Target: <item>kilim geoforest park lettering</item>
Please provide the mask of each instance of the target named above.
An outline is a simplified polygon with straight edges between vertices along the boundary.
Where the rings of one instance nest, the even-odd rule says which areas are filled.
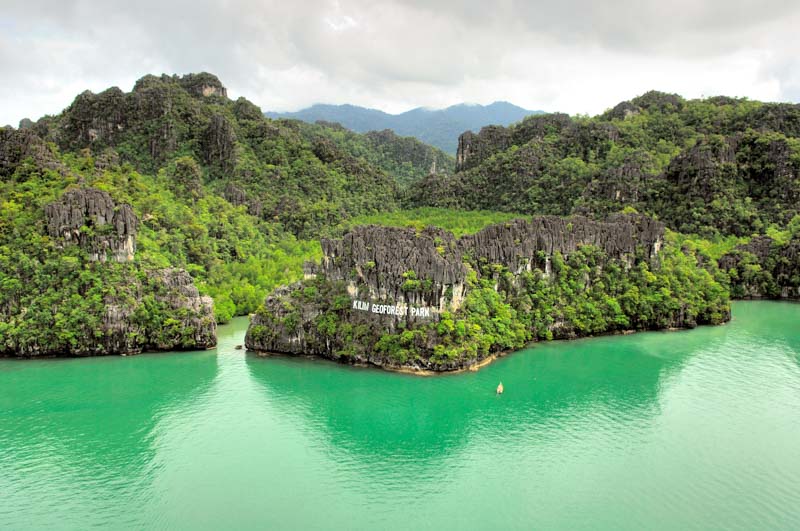
[[[352,309],[383,315],[407,316],[422,318],[430,318],[432,314],[430,307],[424,307],[410,306],[402,303],[394,304],[378,304],[357,300],[353,300]]]

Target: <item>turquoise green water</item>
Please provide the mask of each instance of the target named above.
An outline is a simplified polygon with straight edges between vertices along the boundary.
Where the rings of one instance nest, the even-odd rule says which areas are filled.
[[[475,373],[424,378],[301,359],[255,357],[233,348],[243,342],[246,320],[222,327],[218,351],[79,360],[0,361],[0,528],[125,529],[800,529],[800,304],[749,302],[735,304],[732,324],[686,332],[642,334],[546,344],[506,357]],[[507,392],[499,398],[493,392],[501,379]]]

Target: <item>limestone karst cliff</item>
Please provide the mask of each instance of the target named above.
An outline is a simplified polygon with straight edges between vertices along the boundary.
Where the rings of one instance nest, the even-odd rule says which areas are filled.
[[[509,127],[487,126],[477,134],[467,130],[461,135],[457,155],[457,173],[452,176],[429,176],[416,188],[412,203],[466,209],[489,209],[526,214],[585,215],[598,219],[628,207],[659,218],[672,230],[710,237],[717,235],[747,236],[760,233],[771,224],[783,226],[800,213],[800,104],[764,103],[721,97],[687,101],[676,95],[652,91],[620,104],[603,114],[592,118],[559,114],[532,116]]]
[[[0,128],[0,178],[9,177],[22,162],[29,160],[38,167],[61,172],[66,172],[65,167],[47,145],[45,141],[30,129],[20,130],[9,128]]]
[[[617,330],[693,326],[706,322],[720,322],[728,318],[727,299],[709,271],[702,269],[694,257],[671,249],[663,259],[664,225],[647,217],[618,215],[600,223],[583,217],[540,217],[497,224],[458,239],[448,232],[431,227],[423,230],[369,226],[357,227],[339,239],[323,241],[323,260],[307,269],[307,280],[272,293],[253,319],[245,341],[248,348],[255,351],[318,355],[336,360],[395,368],[451,370],[466,368],[497,351],[519,347],[532,339],[560,337],[565,338]],[[678,265],[684,277],[660,308],[640,311],[633,305],[624,308],[614,297],[638,297],[672,278]],[[719,291],[705,300],[683,300],[680,291],[696,289],[685,282],[695,276]],[[590,326],[580,314],[588,308],[610,315],[591,318],[596,321]]]
[[[4,288],[0,301],[0,355],[27,357],[52,356],[90,356],[116,354],[127,355],[144,351],[207,348],[216,345],[216,322],[211,298],[200,294],[191,276],[184,269],[145,267],[135,261],[137,231],[140,223],[131,206],[115,202],[109,193],[92,187],[71,188],[57,199],[45,205],[40,218],[33,216],[34,225],[25,227],[30,236],[23,245],[31,245],[30,252],[18,254],[24,258],[13,264],[3,259],[0,275]]]
[[[738,298],[761,298],[800,299],[800,236],[796,236],[783,244],[765,236],[754,237],[750,242],[738,246],[720,258],[719,263],[720,268],[728,272],[731,280],[731,295]]]
[[[63,195],[61,199],[46,206],[45,211],[48,235],[66,244],[74,243],[80,246],[89,253],[90,259],[94,261],[112,259],[118,262],[128,262],[133,260],[135,251],[135,241],[139,222],[129,204],[116,205],[108,192],[90,188],[70,190]]]

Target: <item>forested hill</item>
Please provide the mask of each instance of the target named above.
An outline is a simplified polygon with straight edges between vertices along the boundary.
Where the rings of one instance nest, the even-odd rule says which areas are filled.
[[[268,117],[296,119],[311,123],[318,121],[334,122],[360,133],[389,129],[401,136],[411,136],[451,154],[456,152],[458,135],[467,130],[477,131],[482,127],[493,124],[508,125],[517,122],[530,115],[543,112],[527,110],[507,102],[498,101],[488,105],[460,104],[437,110],[418,108],[395,115],[378,110],[350,105],[336,105],[318,104],[296,112],[279,113],[273,112],[266,113]]]
[[[83,92],[61,113],[0,130],[0,354],[26,355],[128,353],[146,349],[195,348],[214,344],[213,317],[221,321],[255,311],[270,290],[301,277],[303,261],[319,254],[319,235],[355,216],[378,214],[396,209],[400,181],[428,174],[433,160],[453,160],[417,141],[390,136],[366,137],[349,132],[341,138],[324,127],[266,119],[258,107],[245,99],[230,100],[221,81],[206,73],[181,76],[144,76],[129,93],[113,87],[98,94]]]
[[[460,136],[457,160],[414,139],[383,131],[362,135],[336,125],[267,119],[256,105],[243,98],[231,100],[219,78],[205,73],[180,76],[144,76],[127,93],[117,88],[80,94],[62,113],[0,129],[0,355],[88,355],[211,346],[215,340],[215,322],[255,312],[272,290],[303,277],[302,262],[322,257],[319,239],[371,220],[386,223],[412,215],[415,228],[433,223],[477,228],[524,214],[581,214],[597,220],[617,211],[634,209],[661,219],[672,229],[713,239],[668,234],[672,253],[688,248],[692,270],[708,266],[716,281],[739,296],[800,296],[800,182],[800,106],[719,98],[689,101],[662,93],[648,93],[595,118],[548,115],[530,117],[510,128],[494,126]],[[398,210],[402,207],[447,206],[456,210]],[[434,241],[436,254],[447,250]],[[716,258],[724,270],[717,275]]]
[[[411,138],[402,138],[387,132],[359,135],[331,125],[308,125],[295,121],[266,119],[256,105],[243,98],[230,100],[222,83],[212,74],[191,74],[186,76],[144,76],[128,94],[114,87],[98,94],[83,92],[61,115],[44,117],[34,124],[25,119],[20,127],[59,148],[57,157],[86,150],[95,158],[129,164],[142,174],[166,173],[173,186],[183,179],[187,194],[211,191],[237,205],[246,205],[249,213],[266,221],[277,222],[286,230],[302,238],[316,236],[318,231],[352,216],[393,209],[400,183],[418,179],[428,174],[435,160],[438,168],[452,172],[454,159]]]
[[[748,236],[783,229],[800,210],[800,104],[768,103],[723,97],[689,101],[672,94],[650,92],[592,118],[552,114],[530,117],[511,127],[486,127],[476,134],[468,131],[460,136],[457,158],[458,172],[455,176],[430,176],[415,199],[418,204],[474,209],[488,208],[512,212],[565,215],[575,213],[598,217],[627,208],[658,217],[674,230],[709,237],[720,235]]]
[[[285,122],[294,127],[298,127],[306,139],[314,145],[324,144],[363,159],[383,170],[394,178],[401,187],[405,188],[432,173],[442,173],[453,174],[456,158],[413,137],[401,137],[388,129],[360,134],[347,129],[337,123],[319,121],[313,124],[293,120]]]

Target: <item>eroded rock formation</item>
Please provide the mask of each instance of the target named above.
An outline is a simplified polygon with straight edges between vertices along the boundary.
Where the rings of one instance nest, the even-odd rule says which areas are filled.
[[[46,231],[57,243],[55,253],[69,253],[72,259],[63,268],[59,258],[50,259],[49,265],[70,280],[33,278],[39,283],[32,294],[22,294],[24,284],[17,285],[17,293],[0,306],[0,321],[4,324],[0,338],[0,356],[36,357],[41,356],[73,356],[128,355],[146,351],[208,348],[216,345],[216,323],[212,298],[201,295],[188,272],[177,268],[149,269],[134,261],[135,243],[139,223],[130,205],[117,205],[107,192],[90,188],[69,190],[58,200],[45,207]],[[70,252],[73,245],[79,246],[86,254]],[[81,273],[73,274],[76,266]]]
[[[48,234],[53,238],[61,240],[66,244],[78,244],[89,253],[90,260],[103,261],[110,259],[120,262],[132,262],[135,251],[135,240],[139,222],[130,206],[125,204],[117,205],[107,192],[91,188],[83,188],[66,192],[61,199],[46,206],[45,211]]]
[[[768,236],[759,236],[753,238],[750,242],[740,245],[719,259],[719,267],[730,274],[732,295],[738,298],[763,298],[800,299],[800,237],[796,236],[787,242],[780,245]]]
[[[33,131],[29,129],[16,130],[11,128],[0,128],[0,178],[10,176],[23,161],[29,159],[39,168],[54,170],[66,174],[66,170],[62,164],[50,150],[46,143]]]
[[[144,280],[134,274],[125,274],[125,282],[117,287],[114,296],[108,295],[103,302],[103,311],[96,324],[90,329],[72,329],[79,340],[71,342],[60,342],[42,332],[34,335],[33,339],[16,344],[12,341],[0,343],[0,355],[23,357],[130,355],[147,351],[196,349],[209,348],[216,345],[216,323],[213,312],[213,302],[209,297],[201,296],[188,273],[182,269],[167,268],[148,272]],[[157,308],[160,316],[169,316],[169,319],[153,321],[147,311],[154,311],[153,306]],[[15,324],[25,317],[12,316],[11,322]],[[152,298],[147,309],[143,306],[147,298]]]
[[[356,227],[339,239],[322,241],[324,259],[308,268],[307,275],[322,280],[311,287],[300,284],[279,289],[267,298],[262,311],[253,316],[246,340],[246,347],[259,352],[302,353],[340,359],[343,349],[349,353],[348,361],[384,366],[398,366],[394,361],[372,348],[385,333],[393,334],[435,322],[445,312],[458,312],[470,291],[470,275],[480,277],[486,265],[496,266],[512,274],[512,284],[522,283],[523,273],[536,269],[550,275],[550,258],[557,252],[565,259],[584,245],[596,246],[605,258],[630,266],[634,257],[654,262],[663,242],[664,225],[647,217],[620,215],[599,223],[580,216],[566,219],[548,216],[493,225],[475,234],[456,239],[452,233],[437,228],[417,229],[374,226]],[[448,370],[463,368],[471,362],[466,358],[440,361],[418,358],[411,365],[417,368]],[[438,339],[431,331],[421,341],[420,349],[434,352]],[[345,345],[341,330],[358,336],[359,345]],[[324,324],[334,315],[339,322],[331,328]],[[501,289],[495,278],[491,277],[497,291]]]
[[[236,151],[235,147],[236,137],[232,125],[224,116],[218,114],[213,116],[203,135],[203,151],[206,162],[226,174],[233,170],[236,164]]]

